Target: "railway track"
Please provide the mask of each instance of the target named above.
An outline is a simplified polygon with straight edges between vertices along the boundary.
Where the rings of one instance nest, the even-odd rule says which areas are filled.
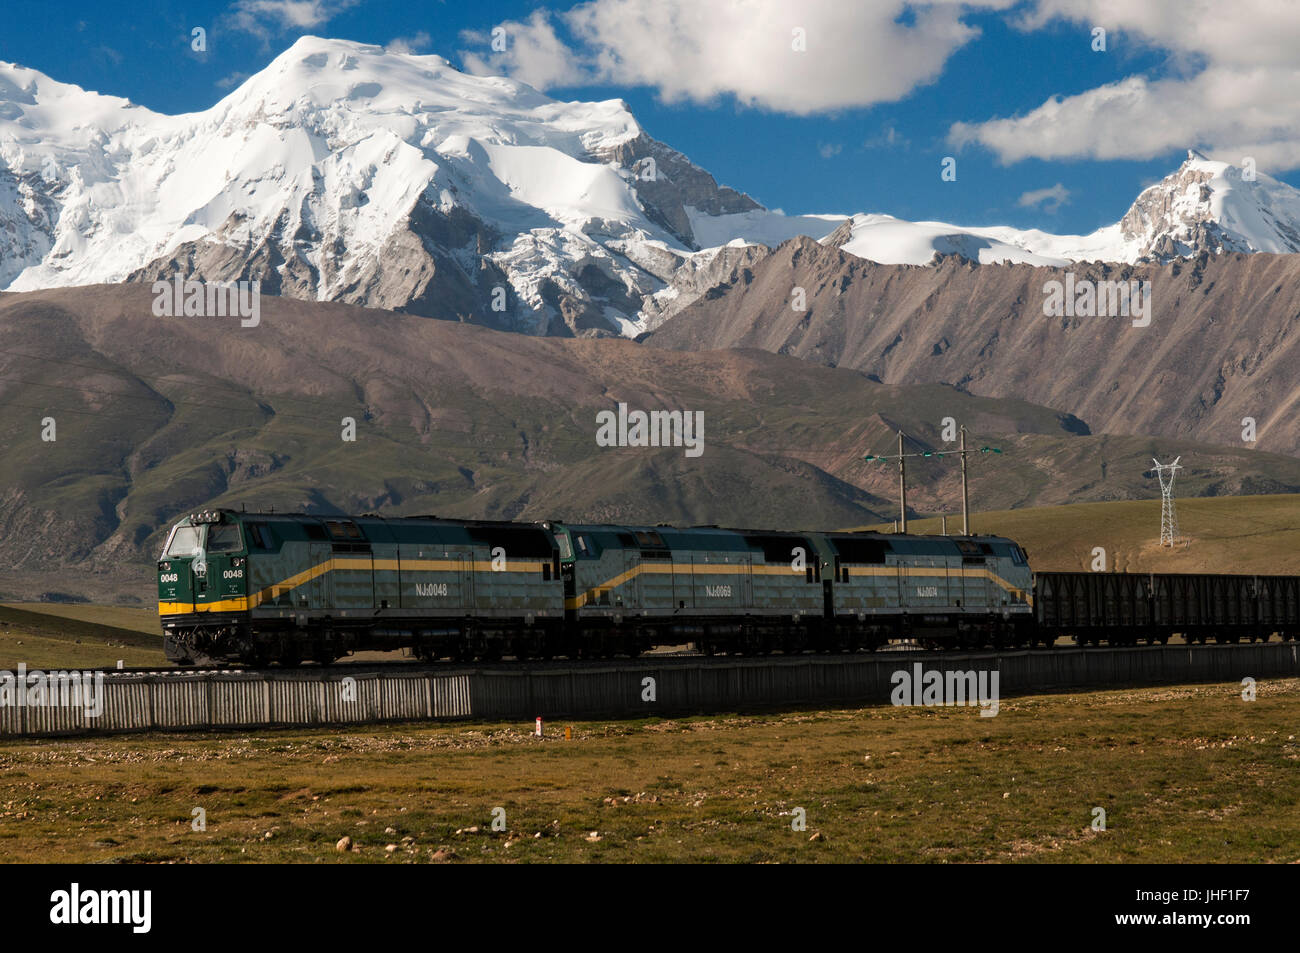
[[[78,670],[104,674],[105,678],[149,676],[175,678],[221,675],[307,680],[380,675],[446,675],[474,672],[534,672],[584,670],[597,671],[615,667],[639,669],[703,664],[722,667],[740,662],[756,663],[789,661],[865,659],[922,659],[940,662],[950,659],[993,659],[1010,655],[1048,655],[1072,652],[1099,654],[1136,651],[1161,652],[1189,649],[1199,652],[1212,648],[1244,648],[1257,644],[1283,644],[1286,640],[1251,640],[1238,643],[1177,643],[1168,645],[1104,646],[1057,645],[1046,647],[969,648],[933,650],[917,645],[898,645],[871,651],[784,654],[779,652],[760,655],[711,655],[687,650],[649,653],[634,657],[622,656],[594,659],[513,660],[471,662],[398,660],[344,661],[329,665],[310,663],[292,667],[212,666],[164,667],[160,666],[92,667]]]

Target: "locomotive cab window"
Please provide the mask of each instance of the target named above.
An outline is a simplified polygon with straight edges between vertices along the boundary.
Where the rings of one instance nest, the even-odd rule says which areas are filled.
[[[191,526],[176,526],[165,551],[165,556],[173,558],[187,557],[192,555],[201,548],[200,528]]]
[[[255,522],[246,523],[248,534],[252,544],[259,549],[266,550],[270,550],[274,548],[272,542],[269,527],[264,524]]]
[[[209,527],[206,549],[210,553],[228,553],[237,552],[242,549],[242,539],[239,526],[235,524],[215,524]]]

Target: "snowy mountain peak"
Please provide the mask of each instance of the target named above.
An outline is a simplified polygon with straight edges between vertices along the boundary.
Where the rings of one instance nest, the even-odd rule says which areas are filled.
[[[13,66],[0,73],[0,287],[15,290],[186,274],[215,280],[260,277],[269,292],[393,308],[537,333],[638,333],[643,305],[697,248],[693,219],[756,210],[753,200],[722,186],[680,154],[647,136],[623,100],[562,103],[516,80],[463,74],[440,56],[394,53],[373,45],[308,36],[302,38],[207,111],[168,117]]]
[[[55,80],[36,70],[0,60],[0,163],[13,173],[40,171],[47,157],[72,151],[85,155],[92,147],[133,124],[156,122],[166,118],[120,97],[106,96]]]
[[[1005,227],[963,227],[941,222],[909,222],[882,215],[853,215],[849,237],[838,233],[834,243],[847,252],[886,264],[928,264],[935,256],[958,255],[984,264],[1006,262],[1062,266],[1081,259],[1131,263],[1146,259],[1164,261],[1194,256],[1201,252],[1300,253],[1300,191],[1245,164],[1239,166],[1209,159],[1193,148],[1181,166],[1163,180],[1143,190],[1119,222],[1086,235],[1064,235]]]
[[[462,73],[439,55],[392,52],[375,45],[305,35],[230,94],[212,111],[244,117],[279,118],[285,123],[348,114],[364,128],[400,126],[400,119],[409,117],[415,125],[393,131],[431,130],[441,138],[459,135],[502,141],[527,140],[531,130],[544,139],[556,130],[542,130],[543,124],[586,136],[585,148],[625,141],[641,133],[640,126],[620,99],[587,104],[555,101],[526,84],[501,77],[483,77]]]
[[[1134,246],[1136,256],[1163,260],[1192,255],[1200,251],[1293,253],[1300,251],[1300,191],[1280,182],[1246,164],[1242,166],[1211,160],[1194,150],[1189,150],[1187,159],[1176,172],[1143,191],[1119,223],[1123,239]]]

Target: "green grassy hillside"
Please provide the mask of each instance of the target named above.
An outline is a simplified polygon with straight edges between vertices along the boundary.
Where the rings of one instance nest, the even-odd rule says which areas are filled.
[[[1119,571],[1264,573],[1300,574],[1300,495],[1268,495],[1258,496],[1180,499],[1175,502],[1183,541],[1173,549],[1159,547],[1160,499],[1080,504],[975,513],[970,524],[973,532],[1001,534],[1016,539],[1028,550],[1035,569],[1060,571],[1092,569],[1094,547],[1106,548],[1108,569]],[[909,520],[908,532],[940,533],[940,519]],[[948,519],[949,533],[961,532],[960,513]],[[871,525],[873,529],[892,530],[893,523]]]

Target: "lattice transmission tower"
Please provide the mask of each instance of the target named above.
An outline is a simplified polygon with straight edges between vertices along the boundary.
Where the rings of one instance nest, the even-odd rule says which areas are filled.
[[[1179,533],[1173,491],[1176,471],[1183,468],[1179,465],[1180,455],[1171,464],[1162,464],[1153,458],[1154,467],[1160,483],[1162,500],[1160,545],[1173,547],[1178,538]]]

